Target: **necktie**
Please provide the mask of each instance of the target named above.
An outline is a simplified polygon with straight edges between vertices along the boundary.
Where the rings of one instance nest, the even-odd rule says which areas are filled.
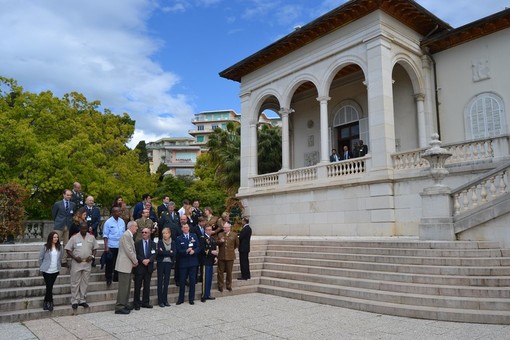
[[[189,240],[189,236],[190,235],[186,234],[186,239]]]
[[[65,209],[67,212],[68,208],[69,210],[68,201],[65,201]]]

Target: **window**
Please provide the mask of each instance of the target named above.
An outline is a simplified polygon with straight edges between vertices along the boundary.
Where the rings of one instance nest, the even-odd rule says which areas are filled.
[[[204,125],[198,125],[197,128],[198,131],[204,131]]]
[[[217,124],[213,124],[212,127],[212,129],[213,131],[219,127]]]
[[[502,99],[497,95],[493,93],[481,93],[473,98],[466,107],[465,112],[466,138],[469,139],[479,139],[502,135],[506,133],[506,116]]]
[[[205,142],[204,141],[204,136],[197,136],[197,140],[195,140],[199,143]]]

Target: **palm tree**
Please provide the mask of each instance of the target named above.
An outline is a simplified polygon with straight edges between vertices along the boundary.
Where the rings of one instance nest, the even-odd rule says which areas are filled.
[[[264,124],[258,130],[258,170],[259,174],[265,174],[280,171],[282,164],[282,150],[281,143],[282,139],[281,132],[281,127]]]

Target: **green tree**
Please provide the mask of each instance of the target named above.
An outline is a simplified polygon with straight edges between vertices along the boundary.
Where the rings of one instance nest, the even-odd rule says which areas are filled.
[[[116,115],[106,109],[102,113],[97,109],[101,106],[99,101],[88,102],[83,95],[73,92],[65,95],[61,98],[56,97],[49,91],[36,94],[25,91],[14,80],[0,77],[0,166],[0,182],[9,182],[15,180],[29,190],[30,195],[27,209],[31,217],[49,217],[51,206],[55,200],[60,199],[63,188],[70,188],[74,181],[80,182],[85,193],[93,195],[98,203],[109,206],[116,195],[121,194],[128,203],[133,203],[145,192],[151,192],[156,186],[157,176],[148,175],[145,165],[140,164],[138,151],[130,150],[126,145],[133,135],[135,123],[128,114]]]
[[[281,129],[280,127],[263,124],[258,130],[258,173],[263,174],[276,172],[280,170],[282,166],[282,143]]]
[[[135,148],[138,152],[139,158],[139,163],[144,165],[145,166],[148,173],[150,173],[150,169],[149,160],[147,152],[146,143],[143,139],[142,141],[139,141],[139,142]]]
[[[218,183],[225,188],[226,192],[230,195],[234,195],[237,191],[240,184],[240,126],[238,123],[230,122],[227,125],[226,129],[222,129],[218,128],[213,131],[209,138],[207,145],[209,149],[210,161],[209,166],[211,166],[214,171]]]

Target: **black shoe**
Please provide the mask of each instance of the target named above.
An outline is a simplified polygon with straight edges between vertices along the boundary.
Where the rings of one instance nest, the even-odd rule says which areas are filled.
[[[249,280],[246,278],[237,278],[237,280]]]
[[[184,302],[180,301],[179,301],[175,304],[178,305],[180,305]]]
[[[78,308],[78,304],[72,304],[72,309],[75,310]]]
[[[228,291],[232,291],[232,288],[230,287],[227,288]]]
[[[107,284],[108,287],[112,285],[112,280],[107,280],[106,284]]]
[[[138,305],[134,305],[134,309],[136,310],[140,310],[140,306]]]
[[[207,300],[215,300],[215,297],[208,297]]]
[[[85,302],[81,303],[78,305],[85,308],[89,308],[89,305]]]
[[[167,302],[166,302],[163,304],[167,307],[172,306]]]
[[[191,305],[194,305],[194,301],[189,301],[190,306]]]
[[[130,311],[134,309],[133,305],[130,304],[124,307],[124,308]]]
[[[159,307],[164,308],[165,306],[165,304],[164,303],[160,303],[159,306]]]
[[[48,311],[52,312],[54,309],[54,304],[53,302],[49,302],[48,305]]]
[[[121,308],[123,309],[117,310],[116,309],[115,314],[130,314],[131,311],[130,310],[126,308]]]
[[[205,303],[207,300],[207,298],[201,298],[201,302]]]
[[[49,310],[49,302],[44,301],[43,304],[43,310]]]
[[[153,308],[153,305],[149,304],[148,304],[142,304],[141,307],[144,308],[150,308],[148,309]]]

